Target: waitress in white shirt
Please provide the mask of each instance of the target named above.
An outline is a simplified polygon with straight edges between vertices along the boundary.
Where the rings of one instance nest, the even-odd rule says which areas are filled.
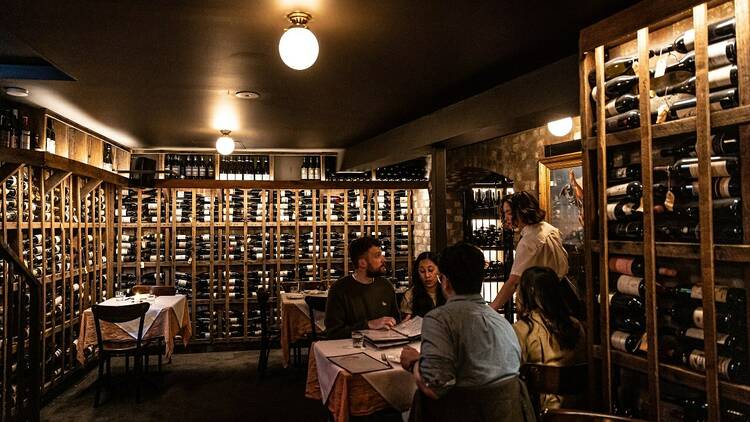
[[[568,270],[568,256],[562,244],[562,238],[558,229],[544,221],[546,212],[540,208],[539,203],[535,196],[525,191],[521,191],[504,198],[502,204],[506,225],[520,230],[521,237],[516,248],[514,263],[511,269],[509,277],[490,305],[493,309],[498,310],[513,296],[522,274],[526,269],[535,266],[552,268],[560,278],[564,277]]]

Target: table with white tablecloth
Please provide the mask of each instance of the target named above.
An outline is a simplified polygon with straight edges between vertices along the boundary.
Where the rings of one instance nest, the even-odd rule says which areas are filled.
[[[378,349],[372,347],[354,348],[351,339],[321,341],[314,343],[309,358],[306,391],[306,397],[320,400],[329,408],[336,422],[345,422],[351,416],[361,416],[371,414],[384,409],[393,408],[402,412],[409,409],[417,388],[412,374],[402,369],[398,361],[402,348]],[[330,361],[329,357],[344,355],[363,352],[378,360],[384,355],[390,358],[389,362],[392,368],[378,371],[354,375]],[[414,342],[409,345],[419,350],[421,342]]]
[[[163,337],[165,341],[165,354],[168,360],[174,349],[174,337],[180,335],[184,344],[187,345],[192,334],[190,319],[186,298],[183,294],[174,296],[159,296],[148,300],[150,306],[145,316],[143,330],[145,339]],[[81,319],[77,353],[77,358],[81,363],[85,363],[85,356],[84,351],[90,346],[97,346],[97,337],[93,313],[90,308],[84,311]],[[110,323],[101,321],[102,336],[108,341],[123,341],[134,340],[138,335],[139,319],[122,323]],[[144,299],[129,298],[125,300],[112,298],[98,304],[104,306],[120,306],[132,304]]]
[[[313,292],[293,293],[280,293],[281,313],[281,336],[280,340],[284,367],[288,367],[290,360],[290,346],[310,333],[312,328],[310,323],[309,314],[309,308],[303,297],[307,295],[323,296],[327,298],[327,291],[320,292],[312,291]],[[325,314],[321,312],[316,314],[316,327],[319,332],[323,332],[325,328],[324,322]]]

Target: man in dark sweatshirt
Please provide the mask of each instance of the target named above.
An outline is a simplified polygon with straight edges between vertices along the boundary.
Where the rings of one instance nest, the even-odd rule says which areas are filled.
[[[390,281],[382,276],[386,273],[385,259],[382,253],[380,242],[376,239],[368,237],[354,239],[349,246],[349,255],[353,265],[352,273],[336,281],[330,288],[327,301],[325,323],[327,336],[331,339],[339,339],[351,337],[351,331],[366,329],[380,329],[394,326],[397,322],[399,315],[394,288]]]

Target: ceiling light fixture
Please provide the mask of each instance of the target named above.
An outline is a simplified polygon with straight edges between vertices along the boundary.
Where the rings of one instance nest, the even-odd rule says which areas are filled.
[[[222,136],[217,139],[216,144],[216,150],[222,155],[229,155],[234,151],[235,147],[235,143],[232,137],[228,135],[232,132],[229,130],[221,130]]]
[[[234,94],[237,98],[244,99],[256,99],[260,98],[260,94],[258,92],[247,90],[241,90],[243,91],[238,91]]]
[[[560,137],[567,135],[571,131],[573,124],[572,117],[566,117],[561,119],[548,122],[547,126],[550,133],[551,133],[555,136]]]
[[[307,28],[307,24],[312,18],[310,14],[298,10],[287,15],[287,17],[291,23],[290,27],[286,29],[279,42],[279,53],[282,60],[288,67],[297,70],[303,70],[309,68],[316,62],[319,51],[319,47],[318,42],[314,34]]]
[[[26,97],[29,95],[29,91],[26,89],[18,87],[5,87],[5,93],[10,96],[19,97]]]

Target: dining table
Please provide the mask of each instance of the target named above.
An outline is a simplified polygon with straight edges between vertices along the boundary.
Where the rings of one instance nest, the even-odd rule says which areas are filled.
[[[305,396],[312,399],[320,400],[328,409],[336,422],[347,422],[351,416],[365,416],[389,408],[404,412],[409,410],[417,387],[412,374],[404,370],[399,363],[402,346],[384,349],[379,349],[365,344],[364,348],[354,347],[352,339],[318,341],[313,343],[309,357]],[[380,360],[387,364],[387,368],[370,372],[353,374],[335,363],[330,358],[364,353],[376,360]],[[416,341],[408,345],[420,351],[420,342]]]
[[[184,345],[187,346],[192,334],[189,312],[186,295],[177,294],[173,296],[162,296],[150,297],[146,295],[138,295],[125,298],[110,298],[100,303],[101,306],[121,306],[145,301],[151,304],[144,318],[143,333],[143,339],[163,337],[165,342],[165,356],[168,360],[174,351],[175,337],[180,336]],[[92,346],[97,346],[97,336],[92,308],[84,310],[81,320],[76,359],[83,364],[86,360],[85,350]],[[104,339],[111,341],[125,341],[137,339],[139,324],[139,319],[121,323],[99,322]]]
[[[309,295],[327,297],[328,291],[308,290],[300,292],[284,292],[280,293],[281,310],[281,333],[280,340],[282,352],[282,363],[285,368],[289,366],[290,362],[290,349],[293,344],[304,338],[311,332],[312,328],[309,316],[309,308],[304,298]],[[316,327],[319,332],[323,332],[325,328],[324,320],[325,314],[321,312],[316,314]]]

